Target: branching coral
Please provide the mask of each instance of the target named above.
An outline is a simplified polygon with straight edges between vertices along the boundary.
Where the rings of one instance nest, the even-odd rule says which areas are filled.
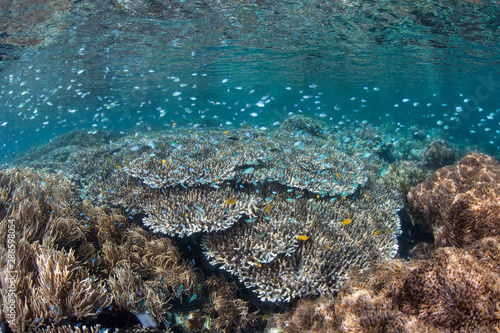
[[[415,218],[432,227],[434,233],[436,246],[463,246],[471,243],[480,238],[498,234],[500,222],[500,188],[498,184],[500,180],[500,165],[494,159],[483,154],[473,153],[461,159],[457,166],[444,167],[436,171],[427,181],[412,189],[408,196],[409,203]]]
[[[380,191],[375,184],[369,184],[364,189],[362,198],[357,201],[343,199],[332,201],[316,201],[303,197],[300,193],[296,199],[286,198],[286,193],[276,193],[275,197],[255,220],[241,223],[226,231],[206,236],[203,241],[207,256],[211,259],[213,264],[222,264],[222,268],[235,274],[249,287],[254,288],[262,300],[273,301],[289,301],[294,298],[323,293],[332,294],[337,291],[342,281],[346,280],[352,267],[365,268],[380,260],[386,260],[394,256],[397,248],[395,237],[399,232],[399,220],[396,213],[401,204],[396,200],[391,200],[395,194],[377,195],[372,191]]]

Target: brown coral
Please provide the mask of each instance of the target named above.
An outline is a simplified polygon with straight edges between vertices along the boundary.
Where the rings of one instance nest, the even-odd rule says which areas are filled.
[[[141,278],[156,286],[156,289],[163,289],[168,296],[177,297],[194,294],[199,287],[200,279],[200,274],[193,267],[192,262],[183,260],[177,248],[170,239],[163,237],[155,236],[140,228],[131,228],[126,231],[123,243],[113,243],[109,241],[103,245],[103,253],[104,261],[108,264],[108,269],[112,272],[119,268],[123,270],[123,263],[132,270],[134,274],[139,274]],[[177,292],[182,285],[181,293]]]
[[[424,152],[422,160],[420,163],[424,169],[433,170],[453,164],[455,162],[456,156],[455,151],[451,148],[449,144],[441,140],[434,140],[429,144]]]
[[[483,237],[497,235],[500,229],[500,188],[498,184],[500,180],[500,166],[496,160],[486,155],[474,153],[463,157],[457,166],[444,167],[436,171],[427,181],[412,189],[408,196],[411,210],[415,218],[432,227],[434,233],[436,246],[463,246],[469,244]]]
[[[258,311],[252,312],[250,311],[248,303],[243,300],[236,297],[236,292],[239,290],[235,283],[228,282],[223,279],[212,276],[207,279],[205,283],[209,294],[210,304],[204,311],[215,318],[211,321],[213,326],[217,331],[228,332],[239,332],[243,331],[251,324],[257,320],[257,315]]]
[[[461,332],[491,332],[500,329],[500,319],[498,311],[500,304],[500,283],[498,279],[499,270],[496,262],[499,258],[499,247],[498,238],[481,241],[469,251],[455,248],[440,248],[427,260],[421,262],[405,279],[396,298],[396,302],[403,313],[415,316],[421,321],[429,323],[438,328],[446,331]],[[495,254],[493,258],[486,256],[485,250],[489,252],[493,246]],[[496,270],[491,271],[489,265],[496,265]]]
[[[463,249],[455,248],[439,248],[425,259],[410,261],[393,260],[385,263],[381,263],[372,271],[355,277],[344,286],[335,299],[323,297],[316,300],[302,300],[291,313],[277,316],[269,323],[268,327],[282,327],[287,332],[409,332],[443,333],[448,332],[497,332],[500,328],[500,283],[498,277],[500,273],[500,237],[490,237],[481,240]]]
[[[24,240],[17,242],[16,257],[21,258],[13,268],[8,266],[8,262],[2,262],[2,272],[0,276],[2,297],[4,301],[13,300],[16,315],[12,317],[6,316],[6,321],[11,329],[17,332],[22,332],[63,319],[74,318],[79,319],[96,317],[103,308],[111,305],[111,299],[102,281],[91,276],[76,262],[72,249],[68,252],[58,251],[46,245],[41,246],[37,243],[29,244]],[[5,308],[11,307],[4,303]]]

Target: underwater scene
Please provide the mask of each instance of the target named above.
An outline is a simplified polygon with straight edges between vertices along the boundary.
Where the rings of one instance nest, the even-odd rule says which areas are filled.
[[[500,0],[233,0],[0,0],[0,332],[199,332],[329,332],[404,333],[500,332]]]

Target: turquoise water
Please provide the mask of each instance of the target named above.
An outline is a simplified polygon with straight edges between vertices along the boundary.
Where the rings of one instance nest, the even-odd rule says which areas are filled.
[[[0,323],[0,330],[19,332],[51,325],[95,325],[134,330],[133,325],[158,326],[177,332],[197,331],[188,327],[197,312],[212,332],[227,331],[273,332],[288,325],[267,319],[296,306],[299,300],[320,295],[333,299],[354,268],[370,269],[375,263],[397,257],[409,259],[434,241],[432,232],[414,221],[405,198],[410,188],[425,180],[438,168],[455,162],[469,151],[479,151],[500,158],[500,0],[385,1],[269,0],[36,0],[0,1],[0,177],[2,181],[1,223],[20,234],[38,224],[28,243],[20,243],[17,256],[36,256],[23,248],[40,242],[67,257],[75,250],[79,268],[106,288],[101,290],[106,299],[94,301],[83,316],[44,300],[50,307],[25,323],[9,318]],[[119,261],[101,260],[111,248],[123,251],[123,261],[147,258],[144,248],[134,245],[140,233],[161,260],[151,260],[149,268],[136,268],[139,282],[122,289],[118,285]],[[64,241],[68,230],[82,231],[74,242],[47,244],[44,231],[53,228]],[[35,266],[21,269],[29,285],[51,286],[37,278]],[[156,302],[145,299],[141,290],[150,290],[165,303],[157,312],[150,312]],[[237,312],[215,307],[220,300],[242,306]],[[18,288],[35,300],[42,299],[37,288]],[[178,264],[160,257],[167,251],[178,253]],[[131,299],[121,305],[119,297],[128,287]],[[29,296],[17,301],[30,308]]]
[[[496,114],[500,111],[499,4],[495,1],[450,1],[430,2],[378,1],[368,2],[346,1],[336,3],[323,1],[253,1],[225,2],[116,0],[112,2],[102,1],[47,2],[37,7],[6,5],[2,27],[0,114],[1,157],[4,161],[24,150],[76,129],[134,132],[176,126],[211,126],[229,128],[248,125],[269,128],[293,114],[302,114],[331,125],[346,121],[359,122],[365,120],[375,126],[386,126],[389,132],[418,125],[418,129],[464,147],[477,145],[476,149],[499,155],[499,120]]]

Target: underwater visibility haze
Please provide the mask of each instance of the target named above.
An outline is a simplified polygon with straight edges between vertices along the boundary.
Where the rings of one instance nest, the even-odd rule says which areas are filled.
[[[394,128],[418,126],[425,131],[480,145],[486,151],[497,151],[499,86],[498,31],[498,2],[478,1],[407,2],[349,1],[95,1],[43,1],[35,6],[26,1],[8,1],[2,6],[1,33],[1,125],[2,145],[0,153],[3,159],[74,129],[132,130],[134,126],[159,129],[176,124],[226,124],[229,120],[234,128],[244,123],[272,128],[273,122],[281,122],[292,113],[318,118],[331,127],[347,119],[353,122],[367,120],[374,125],[391,124]]]
[[[500,2],[496,0],[369,0],[233,0],[2,0],[0,6],[0,250],[2,257],[0,328],[1,332],[130,332],[134,331],[209,332],[376,332],[451,332],[492,331],[500,326],[500,317],[489,307],[500,302],[497,286],[500,254],[500,189],[500,139]],[[439,282],[428,278],[433,274],[445,276]]]

